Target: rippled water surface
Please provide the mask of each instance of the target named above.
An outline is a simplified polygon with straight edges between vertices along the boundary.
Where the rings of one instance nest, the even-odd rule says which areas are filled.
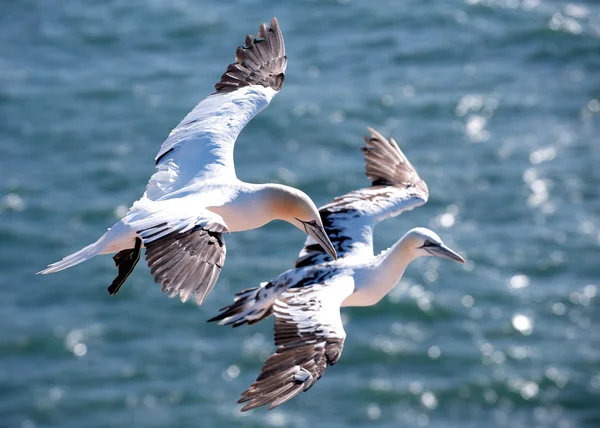
[[[64,1],[1,2],[0,7],[0,167],[3,177],[0,193],[0,425],[10,427],[150,427],[275,426],[298,427],[600,427],[600,194],[600,8],[597,3],[538,0],[396,1],[222,1],[112,0],[104,2]],[[238,175],[246,181],[287,183],[305,190],[318,204],[366,183],[360,146],[368,125],[396,138],[430,187],[430,203],[377,227],[375,248],[384,250],[412,226],[429,226],[469,258],[465,267],[434,259],[415,261],[395,290],[375,307],[343,310],[348,336],[341,360],[311,390],[272,412],[261,409],[242,414],[235,403],[272,349],[272,320],[250,328],[227,329],[204,322],[241,289],[251,287],[291,267],[304,239],[301,233],[283,222],[228,237],[228,258],[221,279],[203,307],[167,299],[142,263],[116,298],[105,292],[115,273],[111,257],[99,257],[67,271],[48,276],[34,276],[35,271],[96,239],[139,197],[153,168],[153,157],[170,130],[212,87],[247,34],[276,14],[286,39],[289,62],[286,84],[273,103],[244,130],[235,149]]]

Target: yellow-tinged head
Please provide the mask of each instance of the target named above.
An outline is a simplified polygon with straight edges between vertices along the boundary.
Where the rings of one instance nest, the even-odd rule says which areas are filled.
[[[269,191],[269,203],[276,218],[286,221],[290,223],[310,236],[335,260],[337,259],[337,254],[324,228],[320,215],[316,206],[308,195],[297,189],[288,186],[278,185],[271,185]]]

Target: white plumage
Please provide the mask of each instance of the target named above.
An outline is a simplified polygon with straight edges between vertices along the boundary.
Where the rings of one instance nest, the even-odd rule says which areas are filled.
[[[374,305],[398,283],[409,263],[420,256],[437,256],[464,263],[464,259],[448,248],[434,232],[424,228],[413,228],[390,248],[377,256],[373,254],[373,228],[378,222],[424,204],[428,198],[428,188],[393,139],[387,140],[376,131],[370,128],[371,138],[365,137],[366,174],[371,181],[371,187],[357,190],[336,198],[319,209],[325,228],[340,258],[335,262],[312,239],[308,238],[293,269],[286,271],[270,282],[263,283],[257,288],[245,290],[237,294],[233,304],[221,309],[221,313],[210,320],[236,327],[245,323],[252,324],[271,315],[275,316],[275,343],[278,349],[265,363],[258,378],[242,396],[239,402],[247,403],[242,411],[268,404],[272,409],[311,387],[323,374],[327,366],[335,364],[340,357],[346,335],[340,318],[340,307]]]
[[[229,183],[238,184],[234,164],[234,144],[239,134],[251,119],[268,106],[277,91],[272,88],[255,85],[242,87],[232,92],[218,93],[209,96],[199,103],[177,126],[162,145],[156,157],[158,171],[151,178],[146,189],[146,197],[151,200],[178,198],[185,194],[196,193],[198,189],[204,190],[209,180],[216,180],[218,184]]]
[[[237,47],[235,63],[230,64],[215,87],[216,92],[202,100],[171,132],[155,157],[157,170],[151,177],[142,198],[133,204],[126,216],[94,243],[43,270],[42,274],[53,273],[73,266],[97,255],[118,252],[114,257],[119,273],[109,288],[111,295],[118,291],[139,260],[141,247],[146,247],[146,259],[156,280],[171,297],[179,295],[184,302],[195,294],[197,303],[201,304],[216,282],[225,259],[226,251],[223,233],[254,229],[276,219],[285,220],[309,234],[335,258],[336,254],[323,228],[316,206],[305,193],[291,187],[275,184],[252,184],[241,181],[236,177],[233,154],[235,142],[240,132],[253,117],[268,106],[283,84],[287,60],[283,38],[277,21],[274,17],[269,28],[262,23],[257,38],[247,35],[244,46]]]

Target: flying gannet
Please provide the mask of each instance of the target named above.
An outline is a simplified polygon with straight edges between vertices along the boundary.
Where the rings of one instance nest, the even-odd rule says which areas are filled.
[[[171,132],[155,158],[158,171],[151,176],[142,198],[134,203],[127,214],[94,243],[43,270],[42,274],[53,273],[73,266],[100,254],[118,253],[113,257],[119,273],[108,289],[111,295],[116,294],[139,260],[141,248],[146,247],[146,260],[155,279],[171,297],[178,295],[185,303],[194,293],[197,303],[201,304],[216,282],[225,260],[226,250],[223,234],[257,228],[273,220],[285,220],[309,235],[335,259],[336,252],[325,232],[316,206],[306,194],[295,188],[277,184],[253,184],[240,181],[236,175],[233,155],[236,138],[247,123],[267,106],[283,85],[287,60],[283,38],[277,19],[273,18],[268,29],[265,23],[260,26],[257,38],[247,35],[244,46],[237,47],[235,59],[215,86],[216,92],[203,99]]]
[[[335,364],[340,357],[346,335],[340,315],[340,306],[371,306],[380,301],[399,281],[410,262],[421,256],[436,256],[464,263],[464,259],[445,245],[436,233],[421,227],[412,229],[387,250],[374,257],[373,250],[373,228],[379,222],[424,204],[428,198],[428,188],[393,139],[388,140],[370,127],[371,138],[365,137],[366,147],[362,148],[365,156],[366,174],[373,185],[339,196],[319,209],[327,232],[340,258],[334,262],[312,239],[308,238],[293,269],[286,271],[270,282],[262,283],[259,287],[245,290],[237,294],[233,304],[221,309],[221,313],[208,321],[219,321],[220,325],[230,324],[236,327],[245,323],[253,324],[271,315],[275,316],[275,343],[277,350],[264,364],[258,378],[242,395],[238,403],[246,403],[242,411],[269,404],[271,409],[291,399],[301,392],[309,389],[323,374],[327,366]]]

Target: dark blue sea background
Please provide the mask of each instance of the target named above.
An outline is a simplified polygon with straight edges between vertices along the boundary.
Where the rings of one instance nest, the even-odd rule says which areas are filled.
[[[110,0],[104,1],[0,1],[0,427],[62,427],[430,427],[591,428],[600,427],[600,4],[549,0],[319,1]],[[210,92],[244,38],[277,15],[285,37],[289,64],[282,93],[240,134],[235,153],[238,176],[245,181],[286,183],[306,191],[319,206],[335,196],[367,184],[360,147],[369,125],[396,139],[431,189],[429,203],[376,227],[375,251],[386,249],[412,227],[428,226],[469,259],[465,266],[433,258],[413,262],[396,288],[375,307],[343,309],[347,338],[342,357],[311,390],[271,412],[263,408],[240,414],[239,395],[255,379],[265,358],[273,351],[271,319],[255,326],[232,329],[205,323],[240,290],[258,285],[291,267],[305,239],[302,233],[283,221],[227,237],[228,257],[219,282],[203,306],[166,298],[142,262],[116,297],[105,291],[116,273],[111,256],[102,256],[55,275],[35,276],[44,266],[94,241],[139,198],[154,167],[153,160],[162,141],[191,108]]]

